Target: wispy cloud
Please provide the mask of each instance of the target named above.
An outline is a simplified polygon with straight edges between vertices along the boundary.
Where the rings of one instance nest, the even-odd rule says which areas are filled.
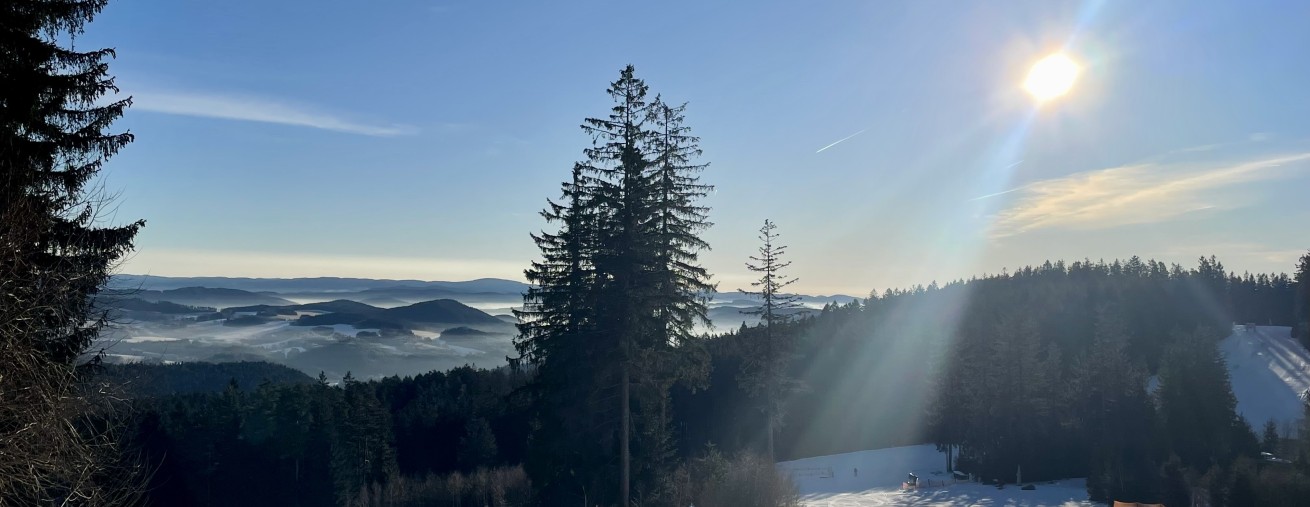
[[[820,153],[841,143],[859,135],[865,132],[868,129],[863,129],[825,146],[817,150],[815,153]]]
[[[1023,187],[1024,193],[1013,206],[999,213],[993,229],[994,236],[1003,237],[1034,230],[1054,227],[1092,229],[1165,221],[1193,212],[1232,206],[1231,199],[1216,193],[1232,185],[1286,176],[1309,165],[1310,153],[1299,153],[1224,165],[1201,167],[1191,164],[1164,165],[1146,164],[1106,169],[1076,174],[1061,178],[1039,181]]]
[[[282,100],[269,98],[208,93],[170,92],[133,92],[134,100],[133,110],[176,115],[289,125],[360,135],[386,137],[413,134],[417,132],[416,128],[400,125],[376,125],[348,119],[338,115]]]
[[[166,276],[229,276],[284,277],[349,276],[398,279],[459,280],[486,277],[522,279],[522,270],[529,264],[526,259],[520,262],[502,259],[417,257],[374,255],[339,255],[316,253],[261,252],[202,249],[146,248],[137,251],[124,264],[120,272]]]

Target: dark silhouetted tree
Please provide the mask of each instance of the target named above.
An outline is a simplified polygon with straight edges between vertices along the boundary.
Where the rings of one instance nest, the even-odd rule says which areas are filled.
[[[1278,426],[1275,420],[1271,419],[1264,424],[1262,436],[1261,445],[1262,452],[1277,453],[1279,450],[1281,438],[1278,431]]]
[[[464,437],[460,439],[459,460],[465,470],[473,470],[480,466],[486,466],[494,462],[498,451],[493,431],[487,421],[482,418],[471,418],[466,424]]]
[[[708,274],[698,263],[698,252],[708,247],[697,235],[707,226],[707,209],[697,203],[711,188],[698,183],[697,142],[683,123],[682,108],[647,102],[647,86],[628,65],[607,90],[615,104],[606,118],[587,118],[581,128],[594,139],[585,160],[576,164],[559,202],[551,202],[542,216],[559,229],[533,236],[543,256],[525,273],[535,287],[526,294],[517,343],[520,359],[535,367],[536,380],[530,389],[538,403],[540,464],[529,463],[529,470],[554,502],[564,502],[555,493],[586,496],[625,505],[632,496],[634,442],[641,457],[637,470],[648,483],[668,455],[667,402],[669,386],[678,381],[704,379],[706,362],[695,346],[695,327],[707,323]],[[597,481],[611,473],[617,460],[617,492]],[[580,440],[553,452],[546,450],[571,438]]]
[[[132,241],[143,222],[111,227],[103,222],[108,198],[89,185],[107,159],[132,140],[131,134],[106,132],[130,104],[130,99],[102,100],[116,90],[106,62],[115,55],[112,49],[77,50],[71,42],[104,6],[108,0],[63,1],[11,0],[0,5],[0,356],[5,357],[0,372],[0,452],[7,457],[0,464],[0,497],[15,504],[45,504],[75,497],[82,503],[107,504],[122,498],[109,499],[131,482],[105,470],[114,459],[110,435],[90,435],[76,423],[90,411],[89,399],[77,392],[73,363],[86,351],[107,319],[95,302],[117,262],[131,249]]]

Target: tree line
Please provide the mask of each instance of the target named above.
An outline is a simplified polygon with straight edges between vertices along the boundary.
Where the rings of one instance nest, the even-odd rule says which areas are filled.
[[[1212,505],[1250,505],[1259,498],[1256,488],[1259,440],[1237,410],[1225,362],[1216,345],[1233,331],[1234,322],[1294,326],[1297,313],[1294,294],[1298,289],[1286,275],[1231,276],[1215,258],[1202,258],[1191,271],[1152,262],[1076,263],[1066,270],[1057,265],[1015,273],[1020,285],[1033,284],[1024,294],[1012,294],[978,303],[985,311],[963,315],[959,333],[942,359],[943,369],[928,411],[928,433],[940,448],[959,453],[955,466],[990,481],[1017,482],[1020,469],[1028,480],[1086,476],[1090,498],[1187,505],[1198,489],[1209,493]],[[1052,293],[1047,285],[1071,282],[1083,288]]]
[[[525,378],[506,369],[490,370],[461,367],[448,371],[362,382],[348,376],[332,386],[325,377],[309,382],[293,379],[242,386],[235,380],[220,390],[139,399],[134,413],[131,445],[152,468],[147,477],[150,505],[377,505],[420,491],[424,479],[513,468],[523,461],[528,430],[525,409],[505,401]],[[166,389],[190,387],[190,373],[162,376],[146,372]],[[372,496],[398,480],[407,485],[404,490],[393,490],[386,496]],[[225,364],[189,364],[190,370],[225,370]],[[139,367],[133,366],[118,375],[133,379]],[[526,479],[517,487],[527,492]]]
[[[667,395],[667,468],[650,478],[659,493],[640,492],[642,503],[660,505],[693,488],[678,483],[692,468],[743,453],[766,454],[769,434],[776,432],[778,460],[933,441],[945,451],[943,464],[990,481],[1014,482],[1020,469],[1025,481],[1086,476],[1092,498],[1176,502],[1201,487],[1215,496],[1214,505],[1242,505],[1242,497],[1265,501],[1276,490],[1299,502],[1307,461],[1304,441],[1277,428],[1258,438],[1236,413],[1226,370],[1214,344],[1242,319],[1242,301],[1271,289],[1272,283],[1251,290],[1208,257],[1189,269],[1148,261],[1054,263],[966,281],[884,292],[849,304],[828,306],[815,316],[743,327],[696,341],[707,367],[704,384],[673,386]],[[321,491],[326,503],[367,505],[359,499],[388,487],[413,489],[426,478],[510,468],[542,457],[537,449],[556,449],[590,436],[542,433],[536,371],[524,364],[493,370],[463,369],[365,382],[272,384],[153,399],[136,434],[163,464],[155,476],[155,498],[200,505],[239,502],[259,505],[290,501],[297,491]],[[777,381],[788,386],[771,405],[761,396],[757,355],[767,335],[786,338]],[[540,474],[525,466],[533,501],[544,499]],[[1255,453],[1271,449],[1293,465],[1267,466]],[[1203,300],[1228,301],[1219,316],[1194,309]],[[256,480],[263,497],[236,486]],[[365,454],[371,466],[362,474],[356,467]],[[1280,302],[1291,307],[1298,300],[1289,292]],[[1159,350],[1154,366],[1146,359]]]

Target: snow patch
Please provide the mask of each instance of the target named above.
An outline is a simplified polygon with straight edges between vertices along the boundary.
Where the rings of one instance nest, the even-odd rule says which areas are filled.
[[[1302,396],[1310,387],[1310,351],[1291,336],[1289,327],[1269,326],[1237,326],[1231,335],[1219,343],[1219,348],[1225,359],[1230,374],[1232,389],[1237,401],[1237,410],[1257,432],[1271,418],[1282,428],[1296,428],[1295,422],[1304,417]]]
[[[121,340],[122,343],[137,343],[160,342],[175,342],[182,340],[178,338],[174,338],[158,336],[132,336]]]
[[[334,333],[352,337],[356,337],[361,332],[372,332],[377,333],[381,330],[377,328],[357,328],[348,324],[334,324],[329,326],[324,326],[332,328]]]
[[[923,506],[946,507],[983,505],[1035,507],[1042,506],[1077,507],[1104,505],[1087,500],[1085,480],[1076,479],[1036,484],[1036,490],[1025,491],[1011,485],[1001,489],[983,484],[964,481],[958,482],[945,472],[947,457],[932,445],[916,445],[808,458],[778,463],[777,468],[791,476],[802,497],[802,506]],[[901,491],[900,487],[910,472],[919,477],[920,489],[916,491]]]

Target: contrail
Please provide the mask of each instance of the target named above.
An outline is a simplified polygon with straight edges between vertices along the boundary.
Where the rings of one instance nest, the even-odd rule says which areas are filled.
[[[850,139],[866,131],[866,128],[832,143],[819,149],[814,153],[820,153],[834,146]]]
[[[1014,192],[1025,188],[1029,185],[1023,185],[1025,186],[1018,187],[1011,189],[995,193],[985,195],[969,199],[967,202],[970,202],[998,196]]]
[[[1002,195],[1014,192],[1028,187],[1032,185],[1032,182],[1018,187],[1003,191],[985,195],[969,199],[965,202],[971,202]],[[1003,171],[1011,169],[1021,164],[1023,160],[1019,161],[1009,165],[1002,169]]]

